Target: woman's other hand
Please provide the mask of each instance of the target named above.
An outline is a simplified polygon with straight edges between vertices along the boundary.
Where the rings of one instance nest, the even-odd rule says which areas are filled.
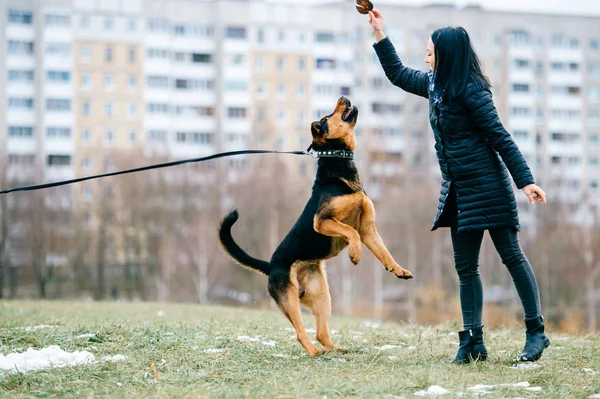
[[[528,198],[530,203],[541,202],[546,203],[546,193],[538,186],[534,184],[525,185],[522,189]]]
[[[385,35],[383,31],[383,22],[384,18],[382,14],[376,9],[371,10],[373,11],[369,11],[369,23],[375,36],[376,43],[385,38]]]

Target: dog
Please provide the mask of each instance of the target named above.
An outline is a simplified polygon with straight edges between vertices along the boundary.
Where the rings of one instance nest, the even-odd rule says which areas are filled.
[[[364,191],[353,159],[344,155],[352,154],[356,147],[354,130],[358,117],[358,110],[346,97],[340,97],[332,113],[311,124],[312,144],[308,149],[327,156],[319,157],[317,171],[310,199],[293,227],[274,252],[269,262],[253,258],[240,248],[232,237],[231,230],[238,217],[238,212],[234,211],[224,218],[219,229],[219,241],[226,252],[238,263],[268,276],[268,291],[280,309],[293,325],[298,340],[311,357],[330,350],[343,350],[332,343],[328,326],[328,321],[331,314],[331,302],[324,261],[337,255],[348,245],[350,260],[355,264],[359,263],[363,242],[387,270],[402,279],[412,279],[412,274],[397,264],[378,233],[375,224],[375,212],[373,203]],[[302,321],[300,304],[311,310],[316,320],[316,337],[323,349],[317,348],[310,340]]]

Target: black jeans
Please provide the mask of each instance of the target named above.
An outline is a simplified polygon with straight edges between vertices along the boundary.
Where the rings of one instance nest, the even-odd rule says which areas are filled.
[[[453,187],[448,197],[445,211],[451,223],[451,235],[454,253],[455,265],[459,279],[460,297],[464,328],[466,330],[482,327],[483,288],[479,272],[479,256],[484,230],[472,231],[457,233],[457,205]],[[521,249],[518,238],[518,232],[514,227],[488,229],[494,245],[504,264],[510,273],[523,306],[525,320],[535,319],[541,315],[540,297],[536,279],[532,267]]]

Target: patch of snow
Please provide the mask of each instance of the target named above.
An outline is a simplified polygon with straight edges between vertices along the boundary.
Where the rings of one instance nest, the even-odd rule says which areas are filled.
[[[595,370],[588,368],[584,368],[581,370],[587,374],[594,375],[598,374],[597,373]]]
[[[398,348],[401,346],[393,345],[387,344],[389,345],[378,346],[380,347],[376,346],[375,345],[374,349],[382,351],[387,350]]]
[[[500,353],[505,353],[508,351],[504,350],[500,350],[496,352]]]
[[[268,340],[264,341],[262,341],[262,344],[268,346],[274,347],[277,344],[276,341]]]
[[[209,354],[213,354],[222,353],[226,351],[226,349],[210,348],[205,350],[202,352]]]
[[[112,355],[103,356],[101,360],[106,361],[116,362],[119,361],[123,361],[127,359],[127,357],[121,354],[116,354],[118,355],[110,356]]]
[[[331,360],[339,362],[345,362],[343,363],[347,362],[346,359],[338,358],[332,358]]]
[[[350,331],[351,334],[358,335],[362,335],[365,333],[358,331]]]
[[[175,334],[172,332],[168,332],[164,335],[168,336],[172,336]]]
[[[565,348],[561,346],[552,346],[551,348],[555,349],[556,350],[561,350]]]
[[[336,330],[332,330],[330,331],[331,335],[335,335],[339,332]]]
[[[418,348],[414,346],[410,346],[406,349],[412,351],[413,351],[417,349]]]
[[[535,363],[520,363],[509,367],[512,369],[526,370],[540,368],[542,367],[539,364]]]
[[[86,334],[82,334],[75,337],[76,338],[91,338],[96,337],[96,334],[94,333],[90,333]]]
[[[165,314],[166,313],[162,310],[158,310],[156,315],[159,317],[163,317]]]
[[[273,354],[273,357],[283,358],[290,359],[294,360],[299,359],[299,356],[294,356],[279,354]]]
[[[542,388],[537,386],[533,386],[535,387],[529,387],[525,388],[526,390],[531,391],[537,392],[542,391]]]
[[[95,357],[92,353],[85,351],[68,352],[61,350],[59,346],[50,346],[37,351],[30,347],[26,352],[20,353],[10,353],[5,356],[0,354],[0,369],[9,372],[23,372],[31,370],[36,370],[51,367],[62,367],[74,365],[91,363],[95,361]]]
[[[493,389],[497,386],[495,385],[487,385],[479,384],[469,388],[467,390],[474,391],[477,393],[490,393],[492,389]]]
[[[251,337],[243,335],[241,335],[237,337],[238,340],[244,342],[257,342],[261,339],[257,336]]]
[[[38,329],[53,328],[58,328],[61,326],[51,325],[45,325],[41,324],[43,325],[38,325],[31,327],[27,327],[23,329],[28,332],[35,331],[40,330]]]
[[[379,321],[365,321],[364,324],[366,327],[374,329],[378,329],[381,325],[381,322]]]
[[[305,329],[307,333],[316,333],[316,329],[312,328],[309,328]]]
[[[388,356],[388,359],[394,361],[399,359],[399,357],[397,356]]]
[[[600,399],[600,393],[598,394],[596,394],[589,396],[589,399]]]
[[[450,393],[451,392],[442,387],[437,385],[432,385],[434,386],[430,386],[427,390],[422,390],[415,393],[413,394],[416,396],[432,396],[445,395]]]

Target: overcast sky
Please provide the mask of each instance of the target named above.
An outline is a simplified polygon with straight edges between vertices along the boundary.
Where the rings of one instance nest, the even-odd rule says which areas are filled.
[[[435,3],[454,3],[460,7],[471,4],[477,4],[489,9],[509,11],[544,12],[555,14],[571,14],[600,16],[600,0],[379,0],[379,4],[387,4],[392,3],[396,4],[417,5],[421,5]],[[278,0],[284,2],[292,2],[296,3],[299,1],[315,3],[324,0]],[[372,0],[377,8],[378,0]]]

